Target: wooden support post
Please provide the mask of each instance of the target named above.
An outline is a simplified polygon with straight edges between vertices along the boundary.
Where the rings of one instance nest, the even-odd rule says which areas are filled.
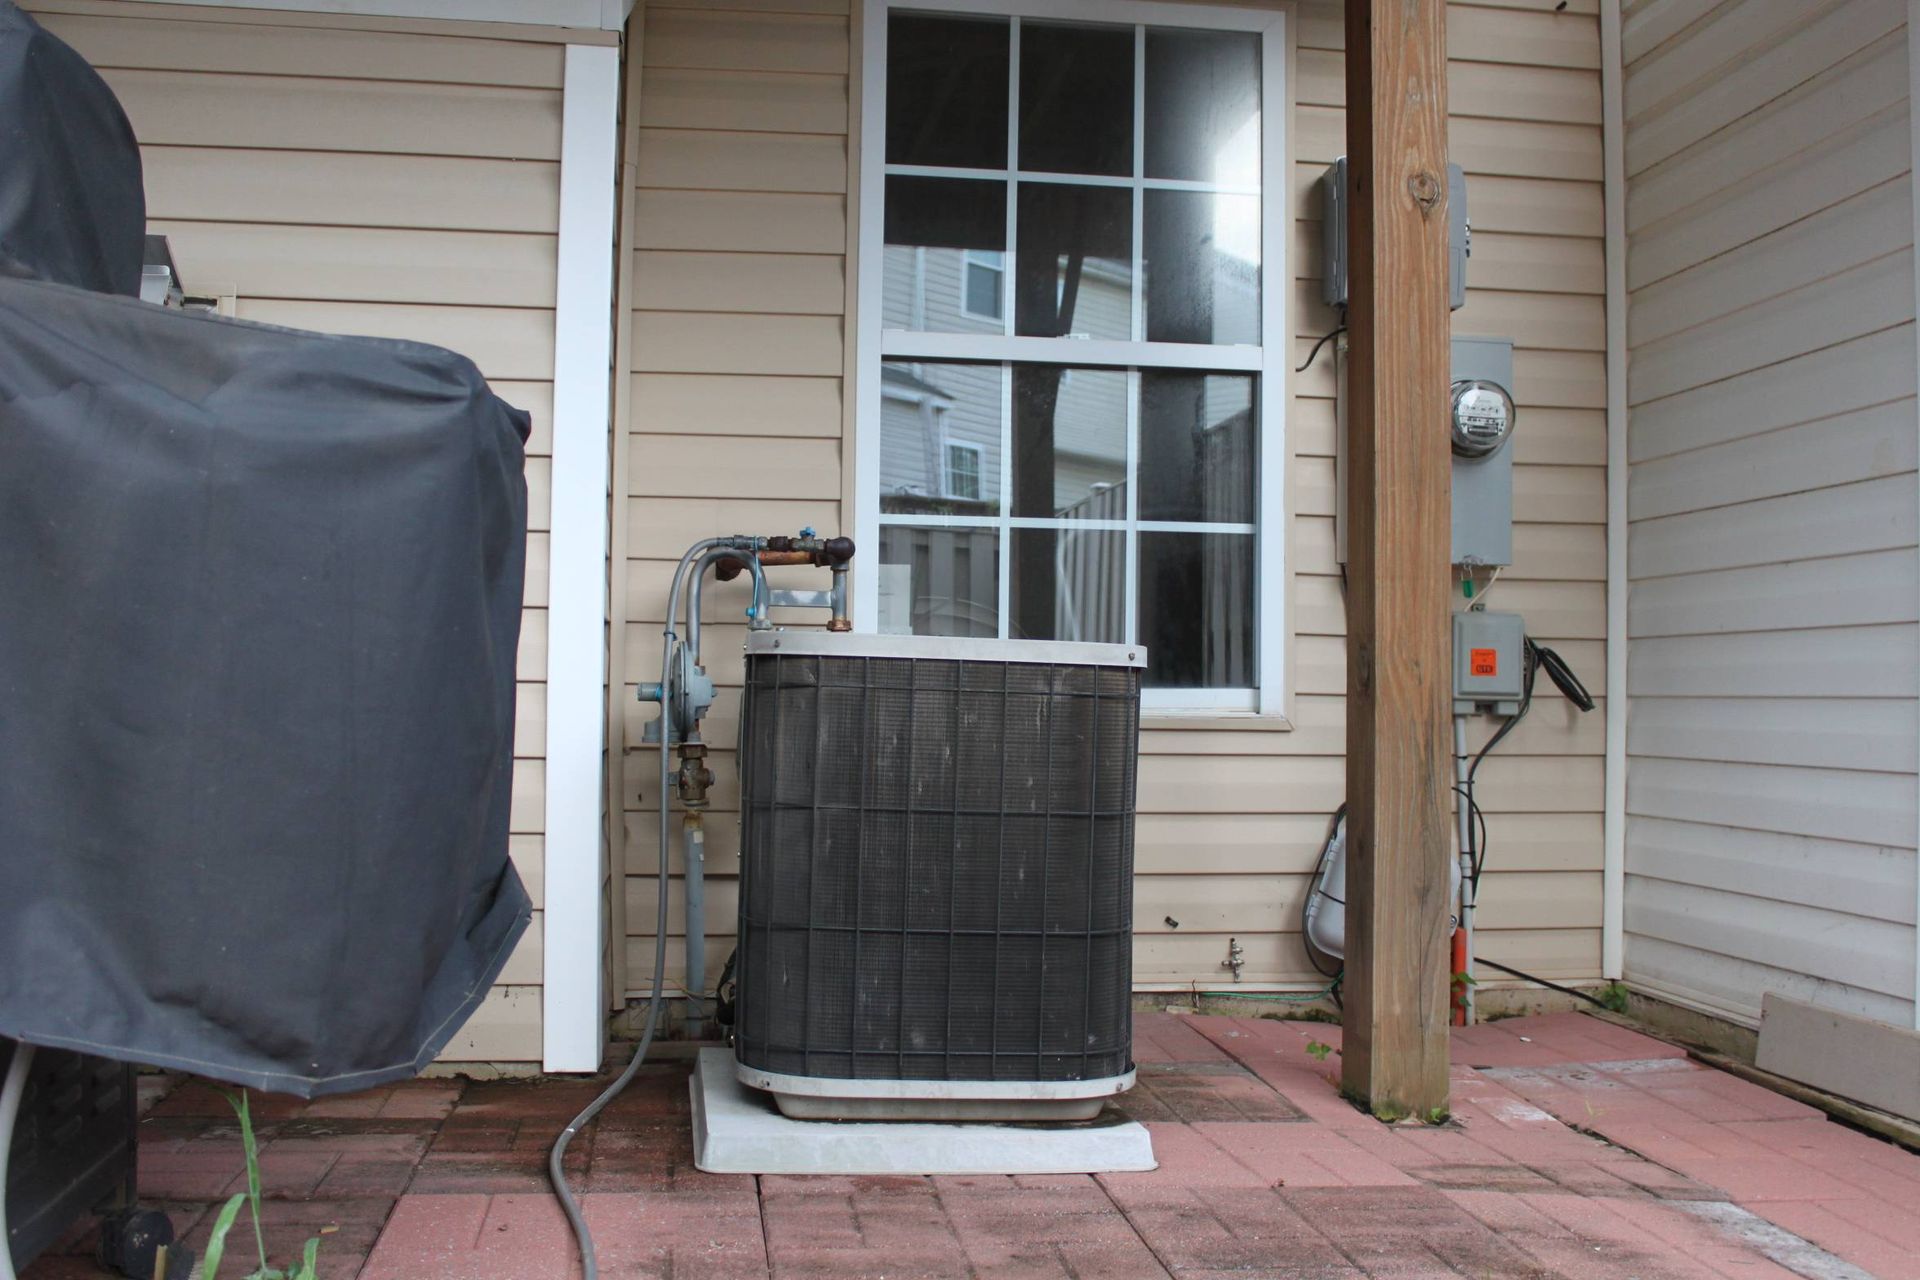
[[[1444,0],[1346,0],[1346,70],[1350,271],[1347,508],[1350,585],[1348,603],[1348,887],[1343,1088],[1382,1118],[1430,1117],[1447,1109],[1450,877],[1448,716],[1450,503],[1447,119]]]

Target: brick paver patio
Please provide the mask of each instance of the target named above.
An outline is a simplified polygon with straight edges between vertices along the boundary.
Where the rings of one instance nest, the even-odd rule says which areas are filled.
[[[1160,1169],[1144,1174],[1039,1177],[831,1178],[712,1176],[692,1168],[684,1061],[650,1066],[569,1155],[608,1277],[1082,1277],[1633,1277],[1704,1277],[1920,1280],[1920,1157],[1827,1120],[1822,1113],[1691,1061],[1669,1045],[1579,1013],[1510,1020],[1454,1033],[1454,1120],[1445,1126],[1381,1125],[1337,1097],[1338,1029],[1321,1024],[1150,1014],[1135,1020],[1141,1083],[1123,1105],[1153,1130]],[[547,1145],[598,1086],[584,1082],[433,1081],[307,1104],[256,1097],[269,1206],[266,1235],[278,1262],[317,1232],[326,1280],[556,1280],[579,1274],[564,1221],[543,1180]],[[214,1204],[243,1185],[236,1125],[215,1090],[187,1081],[165,1093],[143,1120],[141,1182],[147,1200],[166,1207],[196,1246],[204,1242]],[[67,1252],[30,1267],[24,1280],[96,1276],[78,1235]],[[237,1236],[223,1275],[242,1275],[250,1243]]]

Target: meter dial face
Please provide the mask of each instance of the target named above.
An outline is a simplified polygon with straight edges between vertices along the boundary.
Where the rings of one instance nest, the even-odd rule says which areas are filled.
[[[1483,380],[1470,380],[1453,384],[1451,407],[1451,430],[1453,451],[1461,456],[1473,458],[1485,457],[1496,451],[1509,437],[1514,426],[1515,408],[1510,395],[1496,383]]]

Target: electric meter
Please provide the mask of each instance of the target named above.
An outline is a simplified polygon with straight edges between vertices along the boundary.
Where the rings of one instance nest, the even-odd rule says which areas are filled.
[[[1451,402],[1451,434],[1453,451],[1462,457],[1481,458],[1494,453],[1509,437],[1514,426],[1515,408],[1511,395],[1497,383],[1480,378],[1453,383]]]

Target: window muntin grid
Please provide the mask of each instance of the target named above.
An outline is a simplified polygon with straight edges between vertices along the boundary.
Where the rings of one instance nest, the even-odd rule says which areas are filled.
[[[1192,546],[1162,535],[1201,535],[1198,562],[1217,565],[1216,606],[1245,610],[1243,633],[1213,641],[1235,652],[1186,687],[1149,688],[1148,705],[1163,709],[1278,711],[1280,689],[1282,487],[1280,481],[1284,253],[1284,138],[1275,136],[1284,41],[1279,14],[1115,2],[1013,6],[992,0],[927,5],[870,0],[869,33],[903,16],[920,25],[964,12],[974,45],[973,75],[997,59],[982,22],[1004,32],[1004,155],[988,153],[976,111],[965,163],[919,163],[887,158],[906,129],[885,115],[886,40],[869,41],[867,136],[863,197],[882,205],[862,243],[884,249],[884,288],[863,290],[862,363],[939,385],[941,370],[991,370],[1001,404],[980,412],[982,497],[978,503],[917,503],[891,461],[889,423],[862,434],[861,524],[876,548],[881,527],[898,555],[906,555],[913,528],[965,536],[974,579],[996,599],[948,602],[964,634],[1045,637],[1044,619],[1020,615],[1021,546],[1053,539],[1057,569],[1095,543],[1120,561],[1105,572],[1095,624],[1062,605],[1057,624],[1079,620],[1078,638],[1112,638],[1135,644],[1169,637],[1169,628],[1139,617],[1142,605],[1167,593],[1142,583],[1154,561],[1195,560]],[[1023,166],[1021,96],[1035,79],[1021,52],[1041,28],[1048,40],[1076,30],[1125,35],[1132,47],[1130,165],[1053,163],[1043,168]],[[1141,468],[1156,462],[1154,449],[1142,450],[1142,399],[1157,378],[1179,370],[1200,382],[1242,382],[1245,419],[1237,446],[1244,496],[1142,504]],[[1118,470],[1047,512],[1020,497],[1015,400],[1021,379],[1051,367],[1064,395],[1101,378],[1125,387],[1112,429]],[[1212,157],[1181,156],[1164,128],[1150,126],[1151,67],[1180,43],[1242,49],[1253,85],[1251,106]],[[1150,242],[1179,243],[1182,223],[1239,246],[1240,254],[1208,253],[1241,271],[1239,307],[1223,321],[1183,326],[1155,303]],[[1003,296],[997,324],[970,307],[964,329],[927,319],[925,291],[910,312],[901,306],[900,266],[951,252],[963,297],[971,264],[987,257],[1001,264]],[[1034,263],[1038,197],[1106,211],[1104,240],[1086,244],[1078,279],[1070,286],[1059,253],[1041,270]],[[886,197],[911,186],[921,195],[961,192],[970,211],[952,249],[913,243]],[[1117,315],[1047,326],[1044,307],[1091,280],[1125,292]],[[918,625],[896,599],[885,609],[876,595],[897,595],[905,578],[879,571],[855,591],[862,626]],[[1224,540],[1246,539],[1244,553],[1221,554]],[[995,223],[981,214],[991,203],[1004,210]],[[943,430],[965,413],[943,410]],[[1272,193],[1263,197],[1262,174],[1273,174]],[[913,552],[924,563],[929,552],[923,537]],[[1112,210],[1128,214],[1114,235]],[[1022,294],[1023,239],[1029,274]]]

